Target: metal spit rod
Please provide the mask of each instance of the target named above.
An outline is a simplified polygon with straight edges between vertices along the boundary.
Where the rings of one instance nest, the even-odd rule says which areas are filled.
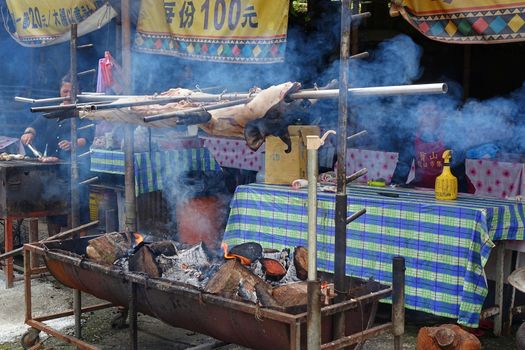
[[[189,99],[194,102],[217,102],[227,100],[236,100],[252,98],[257,94],[245,93],[227,93],[223,94],[205,94],[177,96],[168,98],[164,97],[160,98],[155,98],[139,101],[116,103],[98,104],[92,101],[79,104],[65,105],[56,105],[36,107],[30,108],[31,112],[48,112],[62,110],[71,110],[75,109],[83,111],[122,108],[128,107],[171,103],[178,102]],[[424,84],[376,87],[347,88],[347,95],[359,97],[364,96],[381,96],[435,94],[447,93],[448,88],[445,83],[437,83],[433,84]],[[339,89],[330,89],[326,90],[310,90],[300,91],[289,95],[289,99],[330,99],[339,97]],[[95,100],[100,97],[103,102],[106,96],[101,96],[93,95],[88,98]],[[141,96],[127,96],[136,98]]]
[[[57,97],[38,99],[34,99],[16,96],[14,98],[15,101],[19,102],[35,104],[38,103],[47,103],[62,102],[67,98],[63,97]]]

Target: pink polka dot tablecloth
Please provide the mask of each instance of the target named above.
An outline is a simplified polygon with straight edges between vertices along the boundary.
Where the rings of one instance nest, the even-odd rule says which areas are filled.
[[[466,159],[466,174],[474,186],[476,195],[488,196],[502,198],[514,197],[518,195],[525,195],[525,183],[522,179],[525,167],[525,163],[511,162],[504,162],[487,159]]]
[[[346,170],[347,174],[353,173],[363,168],[368,168],[368,173],[356,181],[361,182],[365,182],[369,180],[385,179],[387,183],[390,183],[396,167],[398,159],[398,153],[394,152],[377,151],[360,149],[349,148],[347,151]]]
[[[250,149],[246,144],[245,140],[214,137],[202,137],[205,146],[214,157],[217,162],[223,167],[227,167],[247,170],[258,171],[262,169],[264,157],[264,145],[255,152]]]

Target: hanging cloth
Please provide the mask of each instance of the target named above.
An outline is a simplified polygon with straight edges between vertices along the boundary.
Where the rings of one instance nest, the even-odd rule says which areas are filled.
[[[105,93],[110,94],[121,94],[123,90],[122,85],[123,78],[122,74],[122,70],[120,66],[112,56],[109,51],[105,51],[104,58],[99,59],[99,66],[97,78],[97,92]]]

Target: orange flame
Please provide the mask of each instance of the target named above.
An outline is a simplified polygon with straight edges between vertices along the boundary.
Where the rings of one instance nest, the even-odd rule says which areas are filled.
[[[328,282],[326,281],[322,281],[321,284],[320,288],[323,289],[327,289],[328,287]]]
[[[138,233],[133,233],[133,234],[135,241],[135,245],[137,245],[141,243],[144,239],[142,235]]]
[[[228,246],[227,244],[223,242],[221,245],[222,250],[223,248],[224,254],[224,258],[227,259],[237,259],[244,265],[251,265],[251,260],[247,258],[240,255],[228,253]]]

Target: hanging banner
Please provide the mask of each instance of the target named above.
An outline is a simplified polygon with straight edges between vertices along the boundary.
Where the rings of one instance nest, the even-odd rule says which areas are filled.
[[[36,47],[47,46],[55,44],[69,40],[69,34],[70,26],[73,22],[78,24],[78,36],[83,35],[99,28],[111,20],[116,14],[113,8],[108,4],[97,5],[100,1],[92,0],[6,0],[7,5],[12,23],[11,27],[15,28],[15,32],[10,34],[17,42],[24,46]]]
[[[496,43],[520,41],[525,41],[525,1],[497,0],[397,0],[392,2],[391,15],[401,14],[409,23],[426,36],[435,40],[452,43]]]
[[[237,63],[272,63],[284,61],[288,20],[289,0],[142,0],[134,49],[141,52],[176,56],[187,59]]]

